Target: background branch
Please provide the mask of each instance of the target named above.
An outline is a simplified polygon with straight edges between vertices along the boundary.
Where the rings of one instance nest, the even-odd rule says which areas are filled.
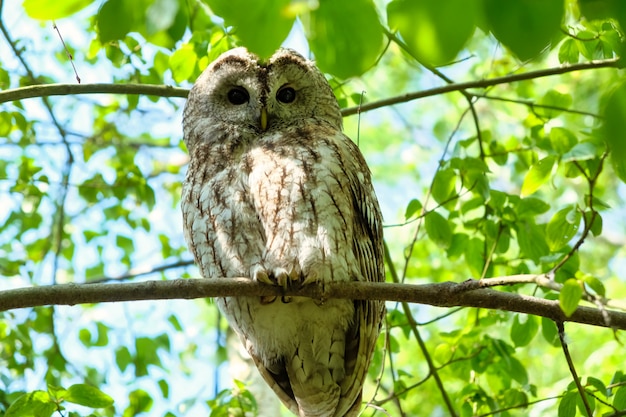
[[[221,278],[217,279],[183,279],[167,281],[149,281],[138,283],[92,284],[69,284],[23,288],[0,291],[0,311],[46,305],[72,305],[90,303],[145,300],[180,299],[232,296],[261,296],[278,295],[301,296],[324,300],[332,298],[382,300],[417,303],[443,307],[461,306],[494,309],[535,315],[549,318],[558,322],[573,322],[603,327],[626,330],[626,313],[580,306],[569,318],[563,314],[558,302],[530,296],[475,287],[472,280],[461,283],[448,282],[433,284],[416,285],[406,284],[353,282],[337,283],[323,287],[312,285],[296,288],[283,289],[258,283],[245,278]]]

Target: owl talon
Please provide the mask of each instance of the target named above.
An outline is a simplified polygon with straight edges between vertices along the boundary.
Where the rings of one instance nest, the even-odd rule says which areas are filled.
[[[260,267],[256,267],[255,270],[252,275],[253,275],[253,279],[258,282],[261,282],[266,284],[273,285],[274,283],[270,278],[265,269],[264,269]]]

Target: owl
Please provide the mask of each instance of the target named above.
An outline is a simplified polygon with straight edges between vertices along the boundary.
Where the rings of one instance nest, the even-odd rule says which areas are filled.
[[[183,114],[183,132],[190,159],[181,199],[185,238],[203,277],[210,279],[246,277],[264,284],[286,288],[296,285],[325,285],[336,282],[359,281],[379,282],[384,280],[382,221],[369,170],[359,149],[342,131],[342,118],[337,101],[327,81],[313,63],[292,50],[280,49],[269,60],[262,60],[241,47],[221,55],[200,75],[190,92]],[[301,417],[332,417],[357,416],[361,407],[362,388],[384,314],[384,302],[373,301],[329,299],[324,301],[301,297],[259,297],[219,297],[217,304],[246,347],[263,378],[291,411]]]

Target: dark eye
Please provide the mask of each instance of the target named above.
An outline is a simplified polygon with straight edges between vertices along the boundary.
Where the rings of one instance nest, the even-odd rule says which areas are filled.
[[[286,87],[279,90],[276,95],[277,100],[283,103],[290,103],[294,101],[296,96],[296,92],[293,88],[289,87]]]
[[[246,103],[249,99],[249,94],[244,88],[240,87],[235,87],[229,90],[227,95],[228,99],[232,104],[236,105],[240,105]]]

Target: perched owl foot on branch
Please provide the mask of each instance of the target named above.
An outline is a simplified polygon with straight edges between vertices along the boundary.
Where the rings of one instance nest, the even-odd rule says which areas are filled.
[[[260,265],[253,267],[252,276],[255,281],[283,288],[286,288],[297,282],[301,281],[301,275],[296,268],[292,268],[291,272],[284,268],[276,268],[272,271],[268,273],[267,269]],[[265,296],[261,297],[261,304],[269,304],[275,301],[277,297],[275,296]],[[286,296],[282,296],[280,300],[284,303],[287,303],[291,301],[291,297]]]

